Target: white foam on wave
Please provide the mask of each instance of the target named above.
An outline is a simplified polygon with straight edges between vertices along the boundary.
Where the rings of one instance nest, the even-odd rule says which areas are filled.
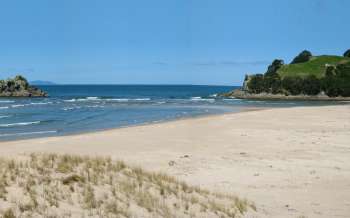
[[[92,100],[98,100],[100,98],[98,97],[88,97],[85,99]]]
[[[4,107],[0,107],[0,109],[8,109],[10,107],[6,106],[2,106]]]
[[[108,101],[113,101],[122,102],[126,102],[130,100],[131,99],[125,98],[111,98],[107,99],[103,99],[103,100]]]
[[[0,115],[0,119],[5,118],[12,117],[9,115]]]
[[[75,99],[72,99],[68,100],[64,100],[64,102],[75,102],[77,100]]]
[[[81,101],[79,102],[86,101],[99,101],[102,99],[98,97],[87,97],[85,98],[75,98],[67,100],[64,100],[64,102],[72,102]]]
[[[226,98],[222,100],[226,101],[241,101],[241,99],[235,98]]]
[[[152,99],[150,98],[111,98],[107,99],[103,99],[101,100],[108,101],[114,101],[121,102],[136,101],[149,101]]]
[[[62,110],[67,111],[77,109],[83,108],[81,106],[77,106],[75,107],[66,107],[62,108]]]
[[[26,106],[23,104],[19,104],[15,105],[11,105],[12,108],[22,107]]]
[[[103,108],[106,106],[100,105],[93,105],[89,106],[86,107],[90,108]]]
[[[64,100],[64,102],[77,102],[94,101],[108,101],[106,102],[113,101],[120,102],[137,101],[149,101],[152,99],[150,98],[109,98],[91,97],[87,97],[85,98],[75,98],[67,100]]]
[[[137,98],[132,100],[139,101],[148,101],[152,99],[149,98]]]
[[[16,101],[10,100],[0,100],[0,103],[14,103]]]
[[[189,100],[194,101],[203,101],[214,102],[215,100],[216,99],[209,98],[195,97],[191,97],[191,99]]]
[[[165,104],[167,102],[165,101],[159,101],[155,103],[159,104]]]
[[[43,105],[52,104],[52,102],[33,102],[29,104],[33,105]]]
[[[201,97],[191,97],[191,100],[201,100],[203,98]]]
[[[57,133],[56,129],[55,131],[44,131],[30,132],[14,133],[12,133],[0,134],[0,137],[17,136],[30,135],[38,134],[42,134]]]
[[[20,126],[24,126],[38,124],[41,122],[39,121],[35,121],[31,122],[26,122],[12,123],[4,124],[0,124],[0,127],[7,127]]]
[[[102,100],[98,97],[87,97],[85,98],[81,98],[75,99],[78,101],[98,101]]]

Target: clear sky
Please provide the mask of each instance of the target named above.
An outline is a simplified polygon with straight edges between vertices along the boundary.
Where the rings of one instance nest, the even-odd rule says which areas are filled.
[[[5,78],[21,73],[30,80],[47,80],[59,83],[156,84],[197,84],[240,85],[245,73],[264,72],[268,64],[275,58],[281,58],[288,62],[303,49],[308,49],[314,54],[333,54],[342,55],[345,50],[350,48],[350,27],[349,21],[350,1],[343,0],[200,0],[77,0],[0,0],[0,78]]]

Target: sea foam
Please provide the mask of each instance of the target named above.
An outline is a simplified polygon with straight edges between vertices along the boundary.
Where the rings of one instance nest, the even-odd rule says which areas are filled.
[[[0,127],[7,127],[20,126],[24,126],[38,124],[41,122],[39,121],[35,121],[31,122],[26,122],[12,123],[4,124],[0,124]]]

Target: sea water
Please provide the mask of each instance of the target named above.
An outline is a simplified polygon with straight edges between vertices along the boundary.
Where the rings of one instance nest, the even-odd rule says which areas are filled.
[[[49,93],[50,97],[46,98],[0,98],[0,141],[49,136],[65,135],[86,132],[158,122],[210,114],[217,114],[231,112],[237,112],[252,107],[287,107],[303,105],[317,105],[325,103],[285,101],[260,101],[217,98],[217,94],[229,91],[238,87],[222,86],[171,85],[54,85],[39,87]]]

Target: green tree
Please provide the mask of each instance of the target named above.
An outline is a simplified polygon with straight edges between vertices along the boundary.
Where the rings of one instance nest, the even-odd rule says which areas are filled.
[[[307,95],[316,95],[320,93],[321,89],[321,82],[317,77],[313,75],[310,75],[303,79],[302,88],[302,92]]]
[[[265,74],[263,75],[267,76],[271,76],[277,74],[277,70],[281,68],[284,64],[284,61],[280,59],[276,59],[272,62],[273,63],[269,65],[267,70]]]
[[[349,49],[342,55],[345,57],[350,57],[350,49]]]
[[[284,77],[282,81],[282,88],[289,92],[289,94],[294,95],[298,95],[302,93],[302,84],[303,80],[299,77]]]
[[[257,74],[252,76],[247,85],[249,92],[257,94],[263,92],[264,90],[264,78],[263,74]]]
[[[346,63],[340,64],[338,64],[336,68],[336,72],[337,84],[339,88],[339,94],[344,97],[350,97],[350,62]]]
[[[306,50],[302,51],[299,55],[295,57],[291,63],[292,64],[302,63],[306,62],[310,60],[312,56],[312,53],[309,51]]]
[[[281,79],[279,75],[279,74],[275,73],[277,74],[271,74],[267,76],[265,74],[264,79],[264,91],[268,93],[278,94],[279,93],[282,91]]]
[[[341,96],[346,97],[350,97],[350,62],[347,63],[339,64],[335,67],[327,67],[326,69],[326,73],[322,83],[322,88],[328,96],[333,97]]]

